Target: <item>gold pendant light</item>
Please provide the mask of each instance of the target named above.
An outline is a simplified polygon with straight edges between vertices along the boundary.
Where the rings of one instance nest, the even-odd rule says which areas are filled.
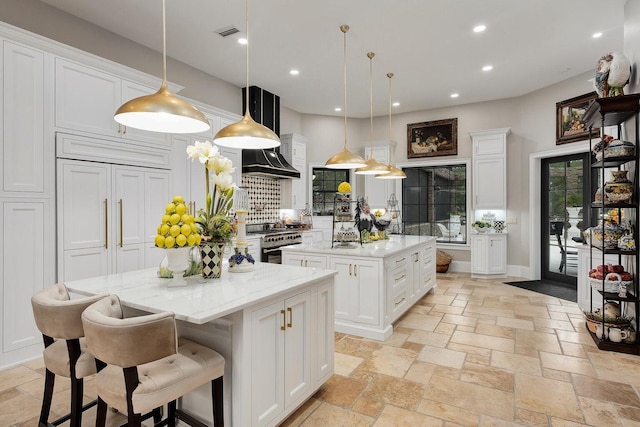
[[[371,143],[369,159],[366,161],[366,165],[364,167],[356,169],[355,174],[366,175],[388,174],[390,172],[385,165],[379,162],[374,158],[373,149],[373,78],[372,61],[375,54],[374,52],[368,52],[367,56],[370,60],[370,139]]]
[[[400,169],[392,165],[391,160],[392,156],[391,145],[390,143],[389,152],[389,161],[386,167],[389,173],[375,175],[375,178],[382,179],[403,179],[407,178],[406,174]],[[391,80],[394,75],[393,73],[387,73],[387,77],[389,78],[389,141],[392,141],[391,131],[392,101]]]
[[[249,41],[248,14],[248,0],[245,0],[245,27],[247,43],[246,44],[246,78],[245,99],[246,105],[244,117],[239,121],[223,128],[214,136],[214,143],[219,146],[243,149],[263,149],[274,148],[280,146],[280,139],[275,133],[265,126],[254,121],[249,112]]]
[[[114,116],[115,121],[125,126],[150,131],[168,133],[193,133],[204,132],[210,128],[209,122],[203,113],[194,106],[172,94],[167,87],[166,74],[166,13],[165,0],[163,1],[163,71],[161,87],[156,93],[132,99],[121,106],[116,112]]]
[[[335,169],[354,169],[366,166],[366,163],[364,159],[358,155],[351,152],[347,149],[347,78],[346,55],[346,34],[349,29],[349,25],[342,25],[340,28],[344,35],[344,129],[345,133],[344,140],[344,146],[342,151],[329,159],[325,165],[326,168]]]

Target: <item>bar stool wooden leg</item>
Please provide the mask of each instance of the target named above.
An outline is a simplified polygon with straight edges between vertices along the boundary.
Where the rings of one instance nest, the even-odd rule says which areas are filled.
[[[39,426],[48,426],[48,419],[50,411],[55,381],[55,374],[47,369],[46,368],[43,399],[39,421]]]
[[[168,424],[167,422],[168,427],[175,427],[176,423],[176,401],[174,400],[170,401],[167,405],[168,409],[167,420]]]
[[[224,427],[223,395],[223,377],[219,377],[212,381],[212,393],[213,413],[214,427]]]
[[[106,402],[102,400],[102,399],[98,397],[97,409],[96,418],[96,427],[105,427],[106,424],[107,406]]]

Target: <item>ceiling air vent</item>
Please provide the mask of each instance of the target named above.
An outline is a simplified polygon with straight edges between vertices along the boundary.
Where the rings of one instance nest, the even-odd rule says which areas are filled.
[[[227,37],[228,36],[240,32],[237,28],[232,25],[225,27],[215,30],[216,33],[223,37]]]

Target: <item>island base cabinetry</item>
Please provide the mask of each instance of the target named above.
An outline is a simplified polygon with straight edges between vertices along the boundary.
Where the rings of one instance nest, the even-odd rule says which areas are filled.
[[[381,341],[386,340],[393,332],[392,323],[397,320],[413,305],[430,290],[435,287],[436,270],[435,259],[435,239],[418,239],[414,244],[405,244],[412,239],[405,237],[402,245],[395,246],[394,250],[383,250],[372,244],[365,245],[362,249],[328,249],[321,244],[306,246],[301,245],[282,249],[282,262],[287,265],[327,268],[339,272],[335,277],[335,331]],[[365,256],[368,251],[376,252],[376,256]]]
[[[180,334],[209,346],[224,356],[226,361],[224,382],[225,398],[225,424],[233,426],[277,426],[309,398],[330,378],[334,371],[333,278],[328,278],[273,299],[268,300],[205,325],[196,325],[186,322],[179,322]],[[182,408],[211,424],[210,386],[206,385],[182,399]]]

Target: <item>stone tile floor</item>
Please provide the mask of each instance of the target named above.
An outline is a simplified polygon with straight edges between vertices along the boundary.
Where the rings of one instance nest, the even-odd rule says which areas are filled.
[[[515,278],[492,281],[471,279],[465,274],[438,274],[438,287],[412,308],[395,326],[393,334],[385,343],[336,333],[335,375],[308,401],[284,422],[282,426],[321,427],[350,426],[604,426],[640,426],[640,357],[598,350],[585,329],[583,316],[576,304],[506,285],[501,282]],[[0,372],[0,426],[36,426],[42,392],[42,360],[37,360]],[[68,406],[68,383],[56,388],[53,410],[61,414]],[[109,413],[110,426],[124,422],[121,414]],[[96,392],[90,379],[84,389],[87,399]],[[93,414],[91,410],[84,419],[83,425],[93,425]]]

